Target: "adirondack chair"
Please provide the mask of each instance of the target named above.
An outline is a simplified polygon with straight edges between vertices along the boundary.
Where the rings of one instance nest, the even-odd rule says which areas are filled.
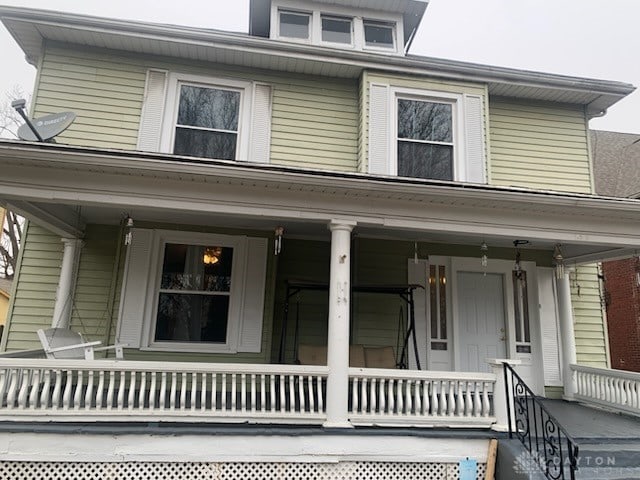
[[[87,342],[81,334],[66,328],[51,328],[47,329],[39,329],[37,333],[47,358],[52,359],[76,359],[95,360],[95,352],[111,350],[115,351],[116,359],[123,359],[123,348],[127,344],[119,344],[103,346],[101,341],[93,341]]]

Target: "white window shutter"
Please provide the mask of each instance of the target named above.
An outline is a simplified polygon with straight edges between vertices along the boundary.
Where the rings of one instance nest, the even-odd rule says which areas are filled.
[[[119,322],[116,336],[117,342],[127,344],[129,348],[139,348],[141,344],[141,339],[145,313],[145,308],[149,278],[149,270],[152,245],[153,231],[142,229],[132,229],[132,241],[128,248],[120,300]]]
[[[264,298],[266,282],[267,252],[268,241],[264,238],[247,238],[247,255],[245,273],[245,283],[241,324],[240,329],[240,339],[237,352],[260,353],[262,345],[262,333],[264,310]]]
[[[481,96],[473,95],[464,95],[465,127],[465,146],[466,166],[465,164],[466,176],[465,181],[476,183],[486,183],[485,168],[486,170],[485,151],[484,120],[483,109],[483,100]]]
[[[555,289],[554,272],[552,268],[546,267],[537,267],[540,323],[541,327],[542,347],[545,386],[562,386],[560,360],[558,322],[557,301],[557,297]]]
[[[369,173],[374,174],[388,175],[391,174],[390,159],[390,129],[391,125],[390,116],[390,102],[389,98],[390,90],[389,85],[371,84],[370,89],[369,122],[369,146],[368,165]]]
[[[272,101],[271,86],[263,84],[254,84],[250,145],[248,162],[269,163],[270,159],[270,141],[271,129]]]
[[[148,70],[146,82],[144,99],[139,129],[137,149],[143,151],[158,152],[160,149],[160,143],[165,103],[167,80],[167,72],[159,70]]]

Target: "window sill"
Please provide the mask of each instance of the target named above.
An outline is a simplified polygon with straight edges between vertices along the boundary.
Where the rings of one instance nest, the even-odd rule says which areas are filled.
[[[161,343],[157,342],[145,347],[140,348],[141,351],[156,352],[192,353],[225,354],[234,354],[238,353],[236,347],[228,344],[222,345],[211,345],[191,343],[171,342]]]

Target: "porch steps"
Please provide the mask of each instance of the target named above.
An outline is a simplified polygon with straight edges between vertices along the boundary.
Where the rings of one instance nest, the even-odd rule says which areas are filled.
[[[640,479],[640,440],[619,442],[615,439],[607,438],[593,438],[578,440],[580,450],[579,461],[579,469],[577,473],[577,479],[598,480],[613,480]]]

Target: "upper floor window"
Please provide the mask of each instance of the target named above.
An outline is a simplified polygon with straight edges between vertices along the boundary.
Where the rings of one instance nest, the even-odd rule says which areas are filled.
[[[173,153],[192,156],[229,160],[235,160],[238,147],[241,102],[242,98],[242,90],[228,89],[181,84],[175,130]]]
[[[451,103],[438,101],[398,98],[397,103],[397,172],[399,176],[445,180],[454,180],[454,146],[453,123],[453,108]]]
[[[306,40],[310,38],[310,25],[311,15],[306,13],[293,12],[287,11],[279,11],[279,35],[283,37]]]
[[[322,41],[331,43],[352,44],[352,19],[350,18],[321,15],[322,33]]]
[[[388,23],[369,20],[364,20],[363,22],[365,43],[366,48],[367,47],[394,48],[394,40],[395,34],[393,25]]]

